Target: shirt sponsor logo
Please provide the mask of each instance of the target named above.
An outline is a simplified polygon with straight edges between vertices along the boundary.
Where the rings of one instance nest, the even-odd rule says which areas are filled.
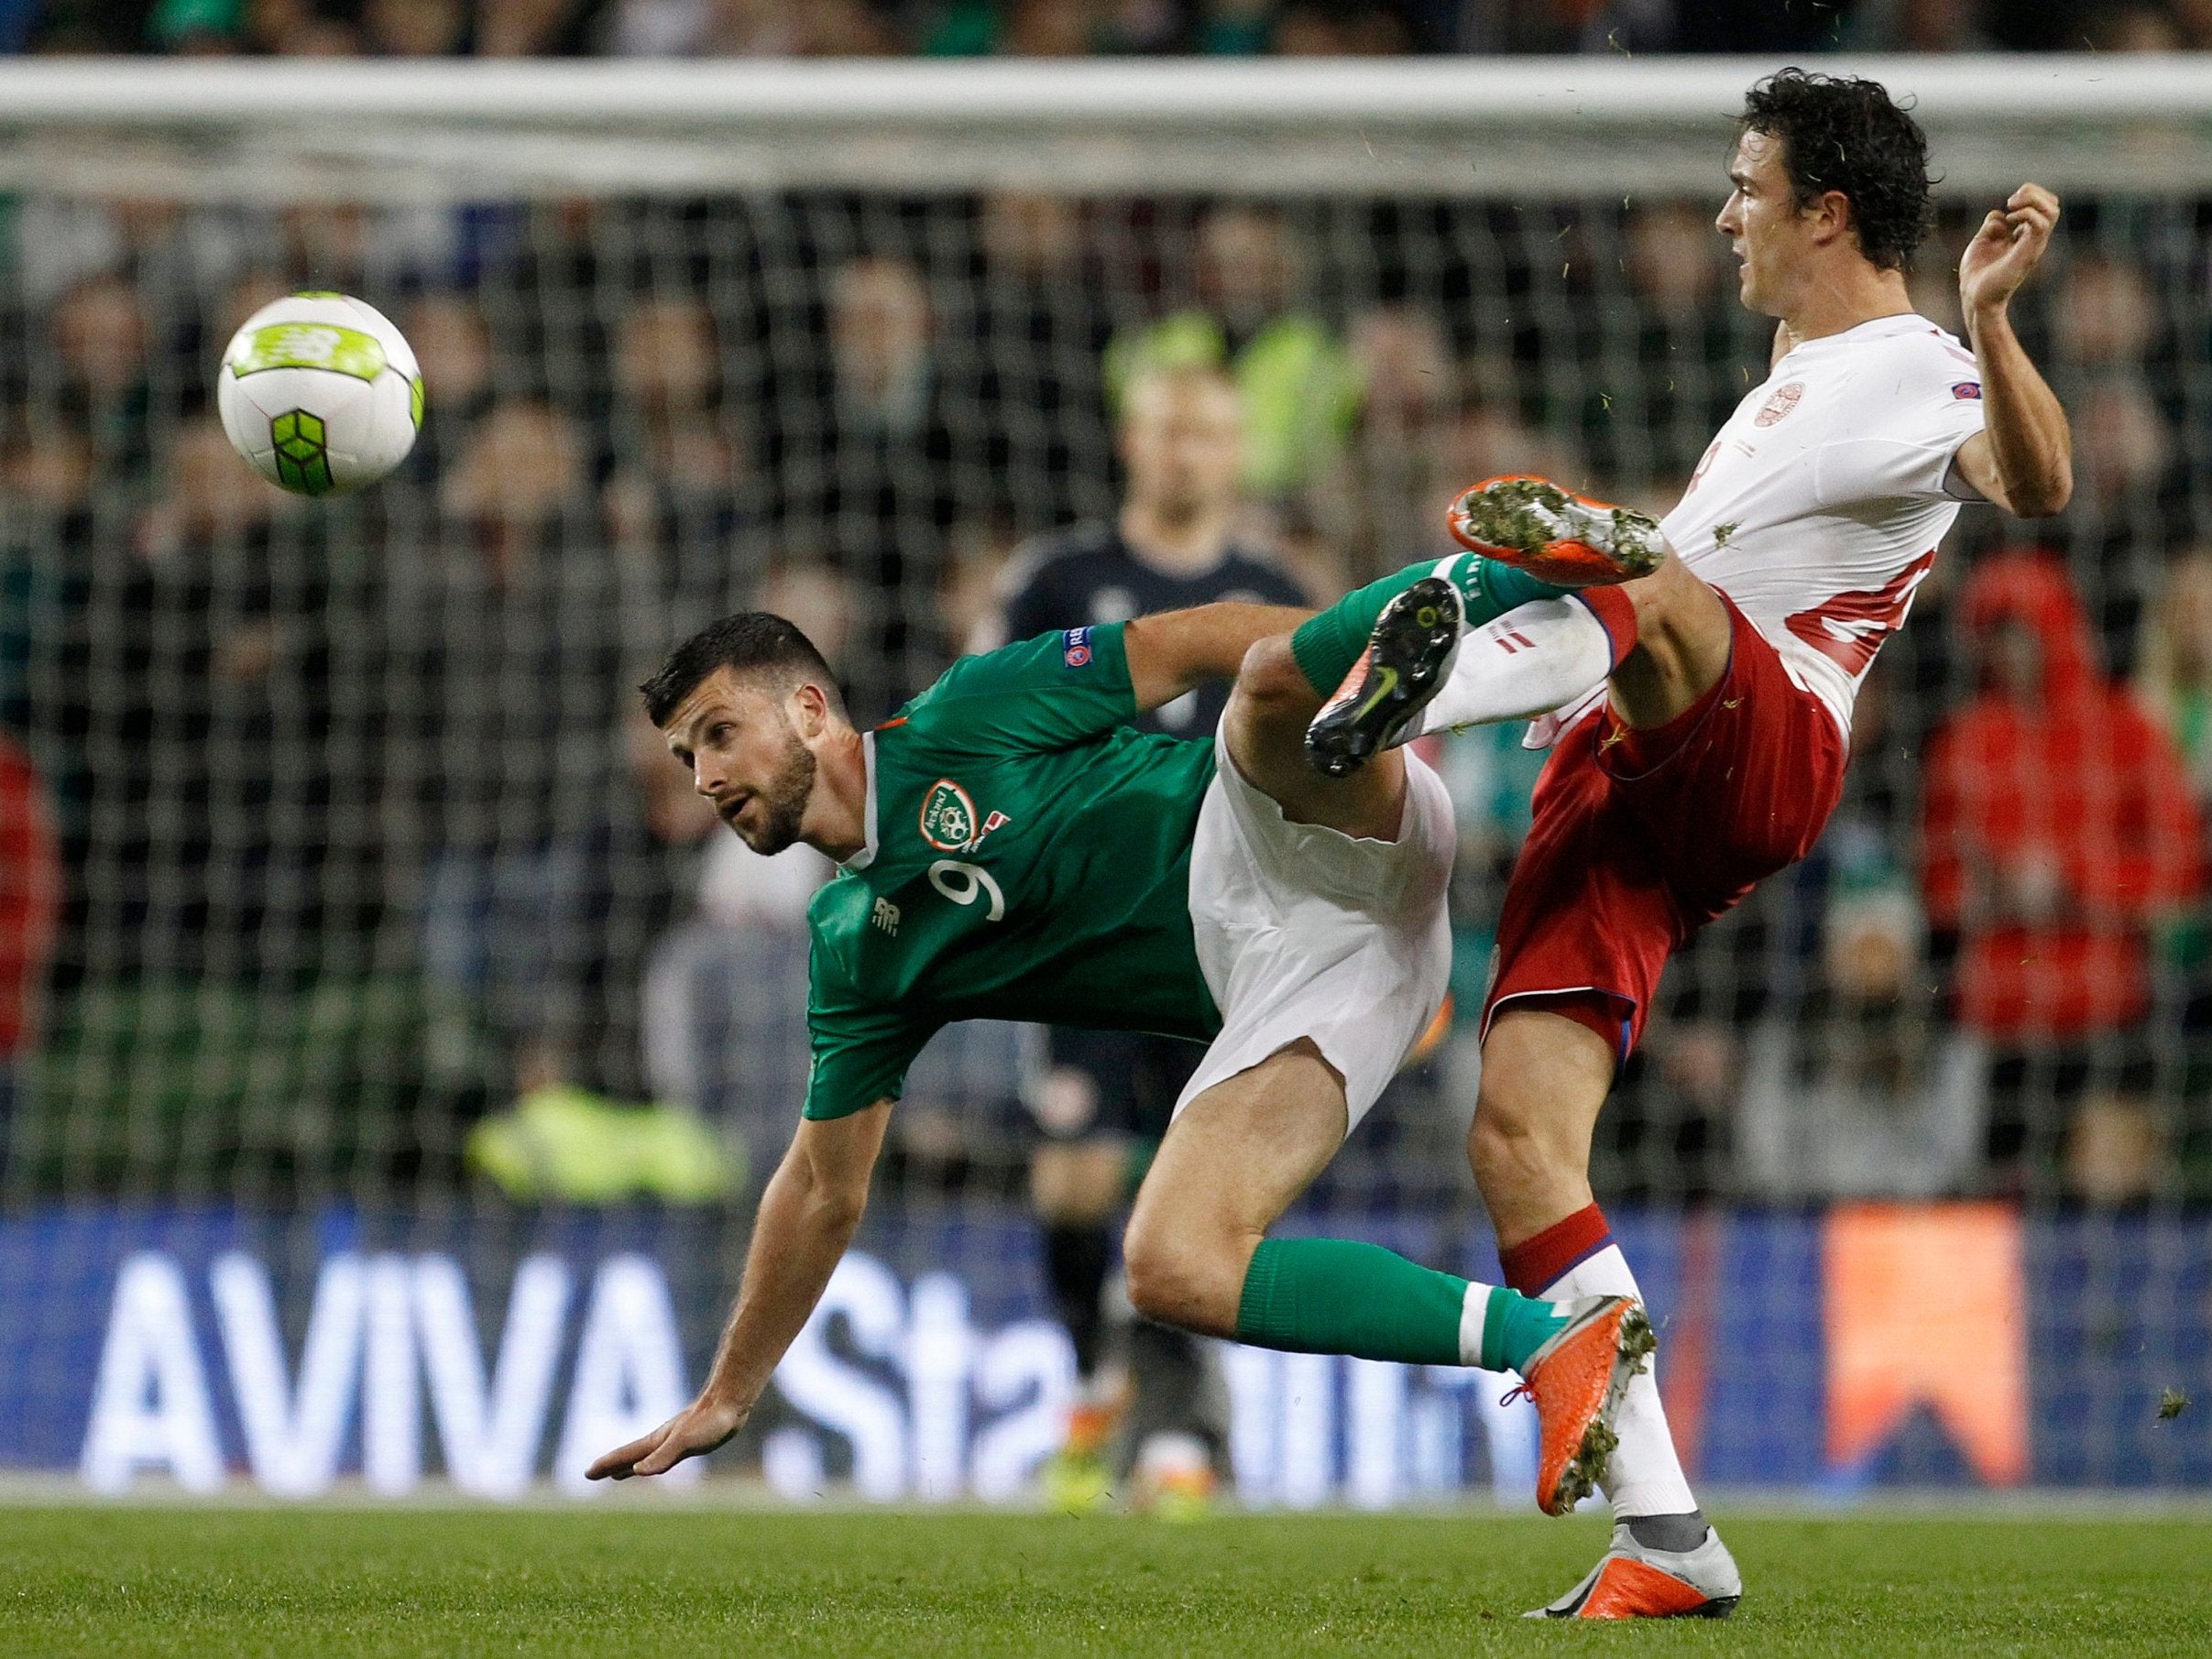
[[[1093,655],[1090,642],[1091,626],[1085,626],[1064,630],[1064,665],[1070,669],[1085,668],[1091,662]]]
[[[1977,381],[1963,381],[1952,384],[1951,392],[1955,400],[1981,400],[1983,396],[1981,382]]]
[[[1803,382],[1793,381],[1779,387],[1772,394],[1755,418],[1754,425],[1760,428],[1771,427],[1790,413],[1798,404],[1806,389]]]

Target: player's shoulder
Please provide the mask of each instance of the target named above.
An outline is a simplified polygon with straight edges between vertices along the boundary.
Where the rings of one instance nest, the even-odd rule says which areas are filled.
[[[880,739],[893,739],[893,749],[909,749],[916,744],[963,748],[1004,725],[1013,707],[1038,695],[1116,687],[1127,692],[1127,671],[1120,623],[1048,628],[987,651],[962,656],[878,730]]]
[[[1852,342],[1852,350],[1842,355],[1841,366],[1856,384],[1878,389],[1892,388],[1916,393],[1933,386],[1943,388],[1955,382],[1971,381],[1978,387],[1979,371],[1972,351],[1955,336],[1926,318],[1914,315],[1883,322],[1891,325]]]

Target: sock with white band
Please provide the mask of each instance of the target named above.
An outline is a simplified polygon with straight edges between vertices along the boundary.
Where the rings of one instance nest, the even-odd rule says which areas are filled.
[[[1695,1531],[1690,1544],[1659,1543],[1657,1547],[1692,1547],[1704,1524],[1677,1453],[1666,1418],[1652,1364],[1632,1380],[1614,1424],[1619,1438],[1604,1488],[1618,1520],[1685,1516],[1684,1532]],[[1543,1284],[1531,1290],[1544,1299],[1564,1299],[1602,1294],[1641,1295],[1635,1278],[1594,1204],[1529,1240],[1505,1251],[1508,1281],[1525,1284],[1542,1275]]]
[[[1623,653],[1615,631],[1584,594],[1524,605],[1462,635],[1442,685],[1399,742],[1426,732],[1532,718],[1571,704],[1604,682]]]

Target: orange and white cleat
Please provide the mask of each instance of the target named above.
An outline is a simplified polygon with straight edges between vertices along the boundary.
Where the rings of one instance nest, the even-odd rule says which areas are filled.
[[[1615,1524],[1612,1544],[1604,1556],[1565,1597],[1523,1616],[1529,1618],[1615,1620],[1692,1617],[1725,1618],[1735,1610],[1742,1595],[1742,1578],[1730,1553],[1711,1527],[1696,1548],[1684,1551],[1658,1550],[1637,1542],[1628,1521]]]
[[[1657,522],[1644,514],[1578,496],[1545,479],[1523,474],[1491,478],[1461,494],[1447,512],[1448,526],[1454,538],[1468,550],[1527,571],[1547,584],[1572,588],[1614,584],[1649,574],[1663,562],[1668,546]]]
[[[1523,1370],[1520,1392],[1530,1397],[1538,1408],[1541,1434],[1537,1501],[1546,1514],[1565,1515],[1601,1484],[1618,1438],[1612,1424],[1631,1379],[1645,1369],[1658,1344],[1641,1304],[1623,1294],[1578,1299],[1566,1304],[1572,1312],[1568,1323],[1532,1355]]]
[[[1067,1435],[1060,1450],[1048,1459],[1041,1472],[1048,1504],[1054,1509],[1072,1515],[1101,1510],[1112,1501],[1112,1476],[1106,1456],[1127,1406],[1125,1398],[1118,1394],[1102,1399],[1080,1401],[1072,1408]]]

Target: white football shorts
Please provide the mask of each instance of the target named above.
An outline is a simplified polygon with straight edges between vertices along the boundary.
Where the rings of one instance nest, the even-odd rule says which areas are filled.
[[[1224,740],[1217,735],[1217,772],[1202,804],[1193,847],[1189,895],[1198,958],[1224,1024],[1177,1103],[1177,1113],[1203,1091],[1248,1069],[1301,1038],[1310,1039],[1345,1081],[1349,1128],[1359,1124],[1441,1008],[1449,980],[1451,944],[1445,900],[1456,843],[1451,805],[1443,781],[1423,760],[1407,752],[1407,792],[1404,819],[1395,843],[1352,837],[1330,828],[1288,822],[1276,802],[1238,774]]]

